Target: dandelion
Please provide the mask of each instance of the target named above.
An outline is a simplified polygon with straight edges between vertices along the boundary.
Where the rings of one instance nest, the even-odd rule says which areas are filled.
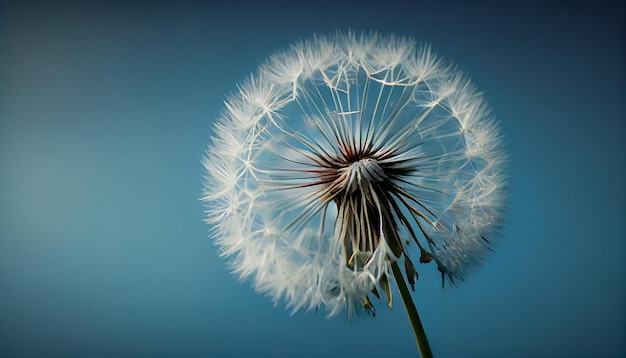
[[[444,62],[427,44],[419,46],[409,38],[352,32],[302,41],[272,56],[225,101],[225,109],[215,123],[215,134],[203,160],[206,173],[202,200],[206,203],[207,220],[223,257],[229,257],[232,269],[241,279],[250,279],[256,289],[296,311],[325,308],[330,318],[345,310],[349,315],[362,310],[375,314],[372,297],[385,297],[388,305],[392,305],[391,283],[397,285],[423,355],[430,356],[430,349],[407,285],[414,289],[418,273],[414,262],[435,263],[445,281],[455,284],[465,279],[486,256],[502,222],[505,179],[502,173],[505,159],[498,130],[483,97],[457,68]]]

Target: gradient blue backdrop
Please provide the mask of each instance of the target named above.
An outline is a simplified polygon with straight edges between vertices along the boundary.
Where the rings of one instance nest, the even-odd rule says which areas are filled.
[[[323,312],[293,315],[230,276],[208,236],[199,199],[202,173],[200,161],[226,94],[268,55],[298,39],[342,29],[371,30],[409,36],[432,43],[439,52],[458,64],[485,93],[501,124],[511,159],[511,198],[505,237],[482,269],[461,287],[441,289],[435,266],[422,267],[415,298],[437,357],[622,357],[625,353],[625,333],[625,143],[624,5],[601,1],[575,5],[505,2],[429,2],[409,5],[394,1],[339,3],[315,1],[290,6],[287,1],[221,4],[136,2],[55,2],[7,1],[0,3],[0,357],[413,357],[418,353],[401,303],[390,310],[378,303],[378,317],[347,325],[342,318],[326,321]]]

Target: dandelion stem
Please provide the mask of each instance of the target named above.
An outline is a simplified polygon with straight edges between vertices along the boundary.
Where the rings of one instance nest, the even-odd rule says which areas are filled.
[[[393,261],[391,265],[394,277],[402,298],[403,303],[406,310],[413,329],[420,353],[422,358],[432,358],[433,356],[423,327],[417,310],[411,296],[411,294],[407,286],[401,271],[398,265],[397,261]]]

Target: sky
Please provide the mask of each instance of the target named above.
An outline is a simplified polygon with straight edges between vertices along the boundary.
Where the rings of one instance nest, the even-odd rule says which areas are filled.
[[[0,357],[381,357],[416,357],[418,353],[405,312],[399,303],[389,310],[379,301],[376,317],[347,322],[342,316],[327,321],[324,312],[292,313],[231,275],[208,233],[200,198],[203,172],[200,161],[212,135],[212,127],[227,95],[272,53],[302,38],[352,29],[408,36],[431,45],[445,58],[457,64],[484,93],[500,124],[510,158],[510,193],[503,236],[482,268],[459,287],[440,288],[440,276],[433,265],[419,267],[420,277],[413,295],[436,357],[621,357],[626,355],[625,174],[625,7],[617,2],[601,1],[573,6],[547,2],[484,1],[472,2],[334,2],[324,0],[292,4],[286,1],[261,2],[0,1]]]

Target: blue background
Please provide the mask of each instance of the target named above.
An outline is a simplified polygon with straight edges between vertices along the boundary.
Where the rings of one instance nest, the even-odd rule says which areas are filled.
[[[203,172],[200,162],[224,98],[268,55],[298,39],[348,28],[409,36],[430,43],[448,59],[458,64],[485,94],[501,123],[511,160],[509,213],[503,240],[481,270],[460,287],[442,289],[435,266],[423,266],[414,297],[437,357],[622,357],[625,353],[625,141],[624,6],[605,1],[575,5],[505,2],[428,2],[410,5],[392,1],[340,3],[316,1],[295,5],[286,1],[219,4],[139,2],[6,2],[0,4],[0,357],[408,357],[418,355],[409,324],[399,300],[391,311],[378,301],[378,317],[348,324],[341,318],[326,321],[323,312],[293,315],[230,276],[210,239],[199,199]]]

